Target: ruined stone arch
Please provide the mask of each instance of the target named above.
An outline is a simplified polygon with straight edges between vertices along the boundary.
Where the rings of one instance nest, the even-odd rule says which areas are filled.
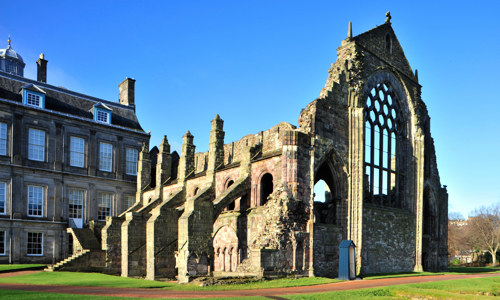
[[[238,249],[240,248],[239,241],[236,230],[230,226],[226,225],[223,225],[216,230],[213,235],[213,247],[215,255],[214,260],[214,271],[219,271],[232,272],[236,271],[237,265],[239,264]]]
[[[327,184],[330,194],[330,199],[325,199],[325,203],[314,201],[315,221],[317,223],[324,223],[337,225],[341,225],[341,221],[346,212],[343,210],[346,206],[347,192],[347,176],[345,164],[340,158],[335,149],[331,149],[319,160],[315,168],[314,179],[315,186],[321,179]]]
[[[255,195],[256,197],[255,206],[260,206],[264,205],[267,201],[267,197],[274,191],[274,177],[272,173],[266,169],[261,172],[257,178],[258,178],[256,191]]]

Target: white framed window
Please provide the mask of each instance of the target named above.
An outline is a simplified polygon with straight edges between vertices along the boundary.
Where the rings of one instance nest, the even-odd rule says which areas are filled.
[[[131,175],[136,175],[137,173],[138,152],[138,150],[136,149],[130,148],[126,148],[126,174]]]
[[[98,192],[97,199],[98,197],[98,220],[106,220],[106,216],[111,216],[112,210],[112,201],[113,195],[112,193],[104,192]]]
[[[29,105],[38,107],[42,107],[42,100],[40,95],[34,93],[28,92],[26,94],[26,103]]]
[[[0,122],[0,155],[7,155],[7,124],[5,123]]]
[[[125,202],[126,209],[127,209],[132,206],[135,202],[136,199],[135,196],[131,195],[127,195],[125,196],[125,200],[126,204]]]
[[[69,218],[82,219],[83,217],[83,211],[84,195],[84,191],[79,189],[70,189],[69,192],[69,201],[68,214]]]
[[[109,123],[109,112],[101,111],[102,110],[97,110],[97,114],[96,119],[97,121],[105,123]]]
[[[43,216],[44,194],[44,188],[41,186],[35,186],[29,185],[28,188],[28,216],[40,217]]]
[[[82,138],[71,136],[70,139],[70,165],[73,166],[80,167],[84,167],[85,157],[85,140]]]
[[[0,214],[6,214],[6,183],[4,182],[0,182]]]
[[[31,128],[29,130],[29,136],[28,155],[28,159],[33,160],[40,161],[44,161],[45,159],[45,131]]]
[[[113,146],[110,144],[102,142],[100,142],[99,166],[99,170],[103,171],[110,172],[112,171],[113,161]]]
[[[0,231],[0,255],[5,255],[6,243],[6,236],[5,231]]]
[[[28,232],[27,245],[27,255],[30,256],[43,256],[43,233],[39,232]]]

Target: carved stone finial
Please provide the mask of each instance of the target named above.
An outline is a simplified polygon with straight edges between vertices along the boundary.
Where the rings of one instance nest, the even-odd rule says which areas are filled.
[[[385,15],[386,17],[385,23],[389,24],[392,22],[390,21],[392,18],[389,10]]]
[[[352,23],[353,22],[349,21],[348,28],[348,33],[347,37],[350,38],[352,38]]]
[[[44,53],[41,53],[39,57],[40,59],[44,59]]]
[[[9,33],[8,41],[8,45],[10,48],[11,44],[11,37]]]

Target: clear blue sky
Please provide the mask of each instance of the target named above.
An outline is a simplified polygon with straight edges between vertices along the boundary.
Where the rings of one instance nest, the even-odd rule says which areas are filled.
[[[475,207],[500,201],[500,138],[499,105],[500,33],[499,1],[477,1],[463,6],[460,2],[413,1],[411,6],[402,1],[211,1],[60,1],[8,1],[2,4],[2,17],[0,23],[0,47],[6,47],[8,34],[12,34],[12,48],[21,54],[26,63],[25,76],[36,79],[35,61],[43,51],[48,62],[48,83],[112,101],[118,100],[118,84],[126,77],[136,78],[137,114],[144,129],[152,133],[151,146],[159,144],[163,135],[167,135],[174,150],[179,150],[183,134],[189,129],[194,136],[198,151],[207,151],[211,119],[218,113],[225,120],[226,142],[236,141],[246,134],[253,134],[284,121],[297,125],[299,111],[317,97],[326,80],[328,67],[336,58],[336,49],[347,35],[347,23],[352,20],[354,36],[383,23],[386,11],[391,10],[393,27],[413,69],[418,69],[423,98],[429,110],[442,184],[448,185],[450,210],[465,215]]]

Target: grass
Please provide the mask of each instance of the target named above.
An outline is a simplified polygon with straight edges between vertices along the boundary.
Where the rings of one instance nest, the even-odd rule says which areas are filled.
[[[498,267],[492,268],[494,267],[449,267],[449,272],[419,272],[397,273],[392,273],[378,274],[362,276],[362,278],[366,280],[388,278],[404,277],[419,276],[440,275],[449,274],[454,274],[459,275],[463,274],[480,273],[496,273],[500,272],[500,268]]]
[[[500,276],[498,277],[476,278],[414,284],[391,286],[380,288],[376,288],[311,294],[291,295],[283,295],[279,298],[294,300],[323,299],[404,299],[412,298],[417,299],[486,299],[500,296]],[[124,298],[96,296],[33,292],[6,290],[0,290],[0,299],[67,299],[86,299],[90,298],[98,300],[105,299],[140,299],[138,298]],[[245,297],[246,300],[253,299],[268,299],[272,297]],[[226,299],[244,299],[242,298],[223,298]]]
[[[81,300],[85,299],[102,300],[115,300],[120,299],[133,300],[154,299],[152,298],[121,297],[92,296],[86,295],[65,294],[61,293],[46,293],[34,292],[11,290],[4,290],[0,289],[0,299],[5,300],[3,299],[23,300],[34,299],[41,300],[45,299],[68,300]],[[235,299],[253,300],[270,299],[265,297],[230,297],[228,298],[223,298],[228,300]],[[188,298],[191,299],[207,299],[205,298]]]
[[[31,269],[42,269],[47,266],[44,264],[0,264],[0,273],[5,272],[9,272],[22,270]]]
[[[97,273],[58,272],[41,272],[37,273],[12,277],[0,278],[0,283],[19,283],[26,284],[49,285],[85,286],[108,287],[148,288],[161,288],[171,290],[227,290],[256,289],[286,287],[313,285],[337,282],[340,280],[319,277],[292,279],[294,278],[287,278],[272,280],[264,280],[240,284],[224,285],[218,285],[202,287],[193,284],[179,285],[173,282],[165,282],[128,278]]]
[[[414,284],[392,286],[380,288],[376,288],[357,290],[332,292],[312,294],[296,295],[282,296],[283,298],[296,300],[315,299],[387,299],[402,299],[400,298],[411,299],[476,299],[480,297],[486,299],[491,297],[500,296],[500,277],[489,277],[485,278],[476,278]]]

